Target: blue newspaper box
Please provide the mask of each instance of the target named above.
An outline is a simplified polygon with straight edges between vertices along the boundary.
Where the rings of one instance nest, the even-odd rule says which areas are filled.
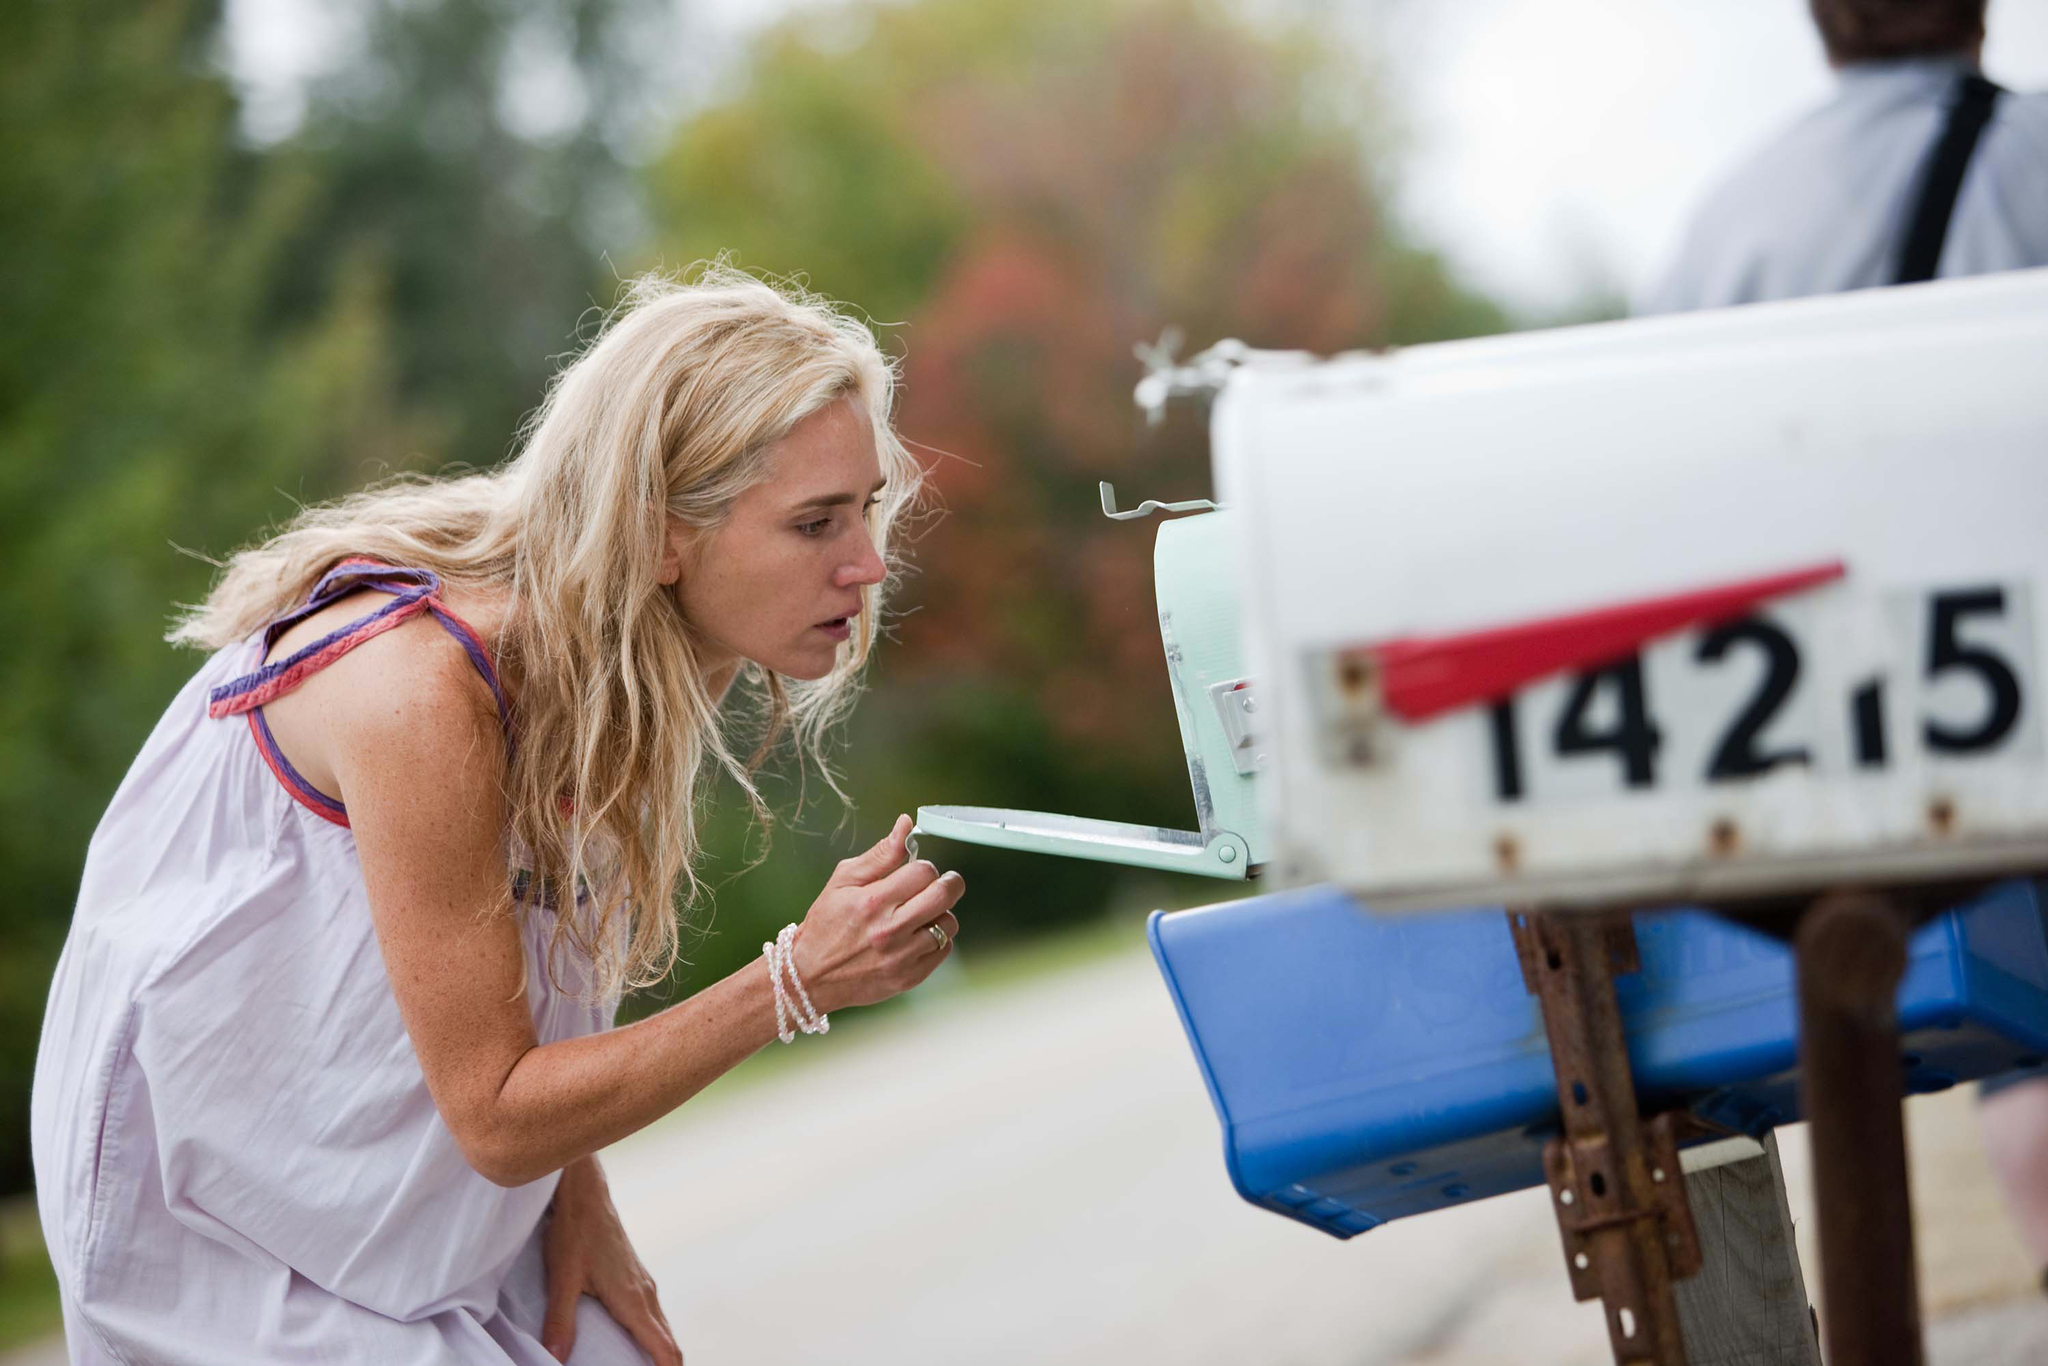
[[[1525,989],[1506,915],[1498,909],[1417,917],[1374,916],[1335,889],[1311,888],[1151,917],[1148,935],[1222,1125],[1227,1169],[1238,1191],[1251,1202],[1345,1239],[1390,1220],[1543,1183],[1541,1149],[1559,1129],[1555,1082],[1538,1002]],[[1652,1109],[1684,1107],[1716,1126],[1753,1136],[1800,1117],[1793,954],[1785,944],[1702,911],[1678,909],[1636,916],[1641,969],[1615,982],[1638,1093]],[[2012,881],[1918,930],[1898,998],[1903,1076],[1908,1092],[1928,1092],[2040,1062],[2048,1052],[2048,942],[2038,884]]]

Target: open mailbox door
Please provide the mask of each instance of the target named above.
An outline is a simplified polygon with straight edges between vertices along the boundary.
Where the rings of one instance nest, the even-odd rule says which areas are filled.
[[[1153,510],[1201,512],[1160,522],[1155,545],[1155,588],[1172,697],[1189,770],[1197,829],[1176,830],[1068,815],[972,806],[926,806],[918,809],[916,833],[992,846],[1242,881],[1264,860],[1253,778],[1265,761],[1259,699],[1244,668],[1236,580],[1239,556],[1234,543],[1235,518],[1207,502],[1165,505],[1146,503],[1133,512],[1116,512],[1111,485],[1102,488],[1104,512],[1120,521],[1148,516]]]
[[[1212,421],[1218,489],[1238,524],[1247,647],[1271,756],[1262,787],[1275,872],[1288,884],[1335,883],[1378,909],[1639,904],[1805,892],[1840,883],[1943,879],[2048,868],[2048,766],[2042,716],[2048,657],[2048,270],[1439,346],[1311,364],[1243,365],[1224,381]]]

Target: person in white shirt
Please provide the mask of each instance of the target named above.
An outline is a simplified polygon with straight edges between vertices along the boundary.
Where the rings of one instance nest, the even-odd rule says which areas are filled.
[[[1810,0],[1810,9],[1839,84],[1833,98],[1797,122],[1723,181],[1694,214],[1666,268],[1636,300],[1637,314],[1669,313],[2048,265],[2048,93],[2021,94],[1998,88],[1980,72],[1987,0]],[[2048,1268],[2048,1081],[2040,1072],[2017,1072],[1984,1084],[1981,1112],[1987,1151],[2035,1264]]]
[[[1719,184],[1692,217],[1665,268],[1635,302],[1637,314],[1665,313],[1859,289],[1923,278],[1960,276],[2048,265],[2048,94],[1998,90],[1980,72],[1985,0],[1811,0],[1811,8],[1839,84],[1833,98],[1803,117]],[[1946,228],[1932,243],[1932,269],[1911,260],[1916,224],[1921,226],[1920,256],[1928,256],[1926,238],[1943,222]]]

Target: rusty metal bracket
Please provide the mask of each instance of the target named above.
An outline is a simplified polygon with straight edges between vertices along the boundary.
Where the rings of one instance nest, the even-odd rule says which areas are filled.
[[[1677,1157],[1677,1116],[1640,1120],[1612,979],[1640,966],[1629,917],[1509,913],[1526,987],[1539,1000],[1555,1069],[1564,1134],[1546,1144],[1543,1161],[1576,1299],[1603,1299],[1613,1356],[1618,1366],[1685,1366],[1687,1358],[1671,1282],[1700,1270],[1700,1248]]]

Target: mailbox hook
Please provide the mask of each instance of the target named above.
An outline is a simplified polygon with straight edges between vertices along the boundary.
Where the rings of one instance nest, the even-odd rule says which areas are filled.
[[[1116,497],[1113,485],[1106,481],[1101,481],[1099,487],[1103,513],[1111,519],[1122,521],[1146,517],[1155,512],[1179,512],[1219,510],[1219,505],[1212,501],[1204,499],[1169,502],[1146,500],[1133,509],[1119,511],[1116,507]]]

